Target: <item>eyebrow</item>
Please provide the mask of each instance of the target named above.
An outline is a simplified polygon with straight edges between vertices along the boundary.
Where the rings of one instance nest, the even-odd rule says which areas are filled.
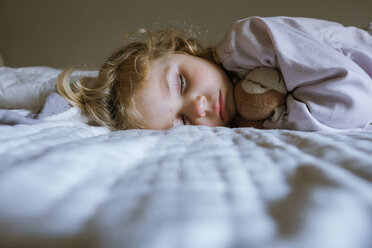
[[[169,96],[171,92],[169,79],[169,75],[170,67],[166,67],[164,70],[162,77],[162,83],[161,83],[164,95],[167,96]]]

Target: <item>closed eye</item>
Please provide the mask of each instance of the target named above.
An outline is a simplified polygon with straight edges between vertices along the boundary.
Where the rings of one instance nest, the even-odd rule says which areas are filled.
[[[183,75],[181,74],[179,74],[180,91],[180,93],[182,96],[185,92],[186,86],[186,81]]]
[[[181,116],[181,117],[183,124],[183,125],[187,125],[186,119],[184,115]]]
[[[183,75],[181,74],[179,74],[179,81],[180,93],[181,97],[185,92],[186,88],[186,81]],[[187,122],[185,115],[181,115],[181,118],[183,125],[188,125]]]

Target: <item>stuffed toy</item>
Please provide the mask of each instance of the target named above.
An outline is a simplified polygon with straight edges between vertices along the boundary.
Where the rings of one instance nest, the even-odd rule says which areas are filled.
[[[263,128],[263,122],[269,118],[274,121],[278,119],[281,114],[286,110],[285,105],[286,96],[287,92],[285,84],[280,72],[274,68],[260,67],[249,72],[244,79],[238,82],[235,86],[234,92],[235,96],[235,102],[238,113],[232,123],[232,127],[248,127]]]

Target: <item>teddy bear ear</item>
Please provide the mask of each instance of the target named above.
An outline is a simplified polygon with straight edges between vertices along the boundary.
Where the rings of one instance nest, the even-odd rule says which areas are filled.
[[[280,93],[285,94],[287,93],[287,91],[284,80],[281,74],[278,70],[274,68],[264,67],[259,67],[249,72],[244,80],[245,81],[252,81],[263,86],[263,87],[268,89],[272,89]]]
[[[255,82],[250,80],[245,80],[241,82],[241,86],[243,90],[247,93],[252,94],[261,94],[266,92],[270,90],[261,84]]]

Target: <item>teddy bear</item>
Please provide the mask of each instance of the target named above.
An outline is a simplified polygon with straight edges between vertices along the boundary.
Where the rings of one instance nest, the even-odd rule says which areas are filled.
[[[235,101],[238,113],[230,125],[233,127],[246,127],[263,128],[263,122],[270,117],[272,121],[276,121],[284,111],[286,111],[285,103],[286,99],[287,91],[284,80],[280,72],[276,68],[263,67],[259,67],[249,72],[241,81],[237,82],[234,89]]]

